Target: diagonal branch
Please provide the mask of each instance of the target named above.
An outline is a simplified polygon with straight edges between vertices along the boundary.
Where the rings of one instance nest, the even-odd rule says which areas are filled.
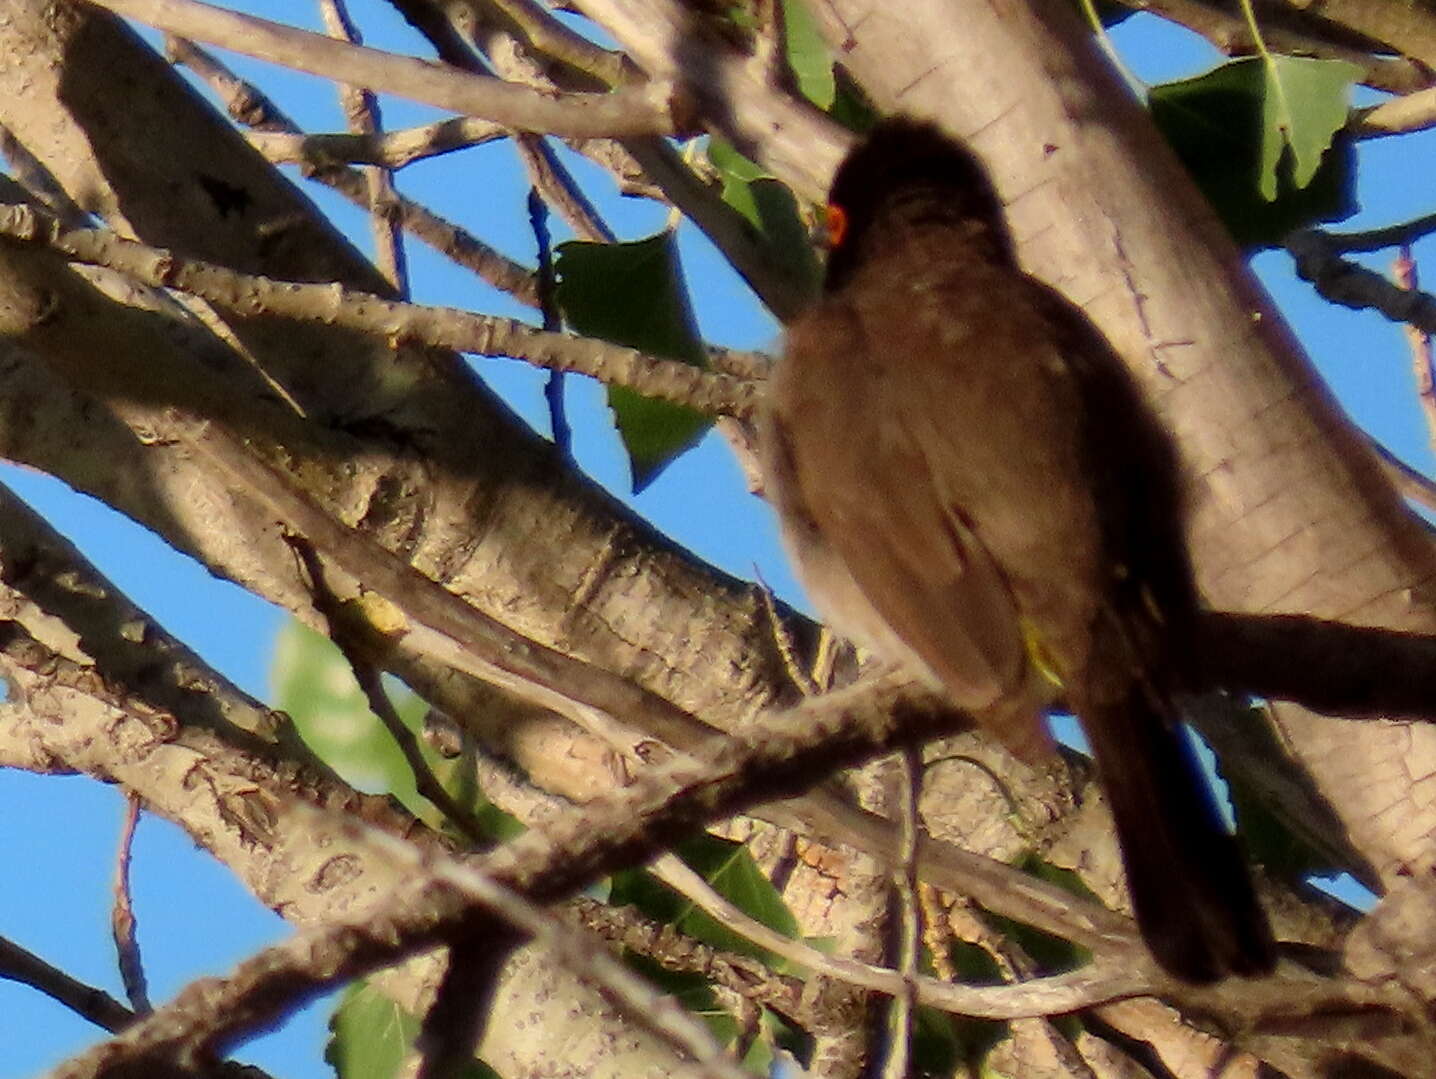
[[[463,114],[487,118],[519,130],[577,137],[676,133],[691,127],[680,101],[667,85],[652,83],[601,94],[546,95],[494,79],[481,78],[415,58],[336,41],[328,37],[190,0],[96,0],[98,5],[173,34],[199,40],[277,64],[376,91],[386,92]]]
[[[114,1034],[129,1026],[135,1020],[135,1014],[103,990],[80,982],[7,938],[0,937],[0,978],[28,985],[59,1002],[83,1018]]]
[[[673,745],[686,745],[710,732],[702,722],[667,700],[618,675],[532,641],[478,610],[368,537],[338,521],[314,504],[290,479],[246,451],[232,439],[213,430],[193,435],[193,446],[350,575],[381,596],[400,598],[416,621],[395,627],[372,626],[365,645],[381,657],[394,637],[423,636],[428,653],[445,658],[457,669],[501,686],[519,696],[568,715],[585,727],[603,723],[593,713],[636,727]]]
[[[694,101],[705,123],[720,131],[739,151],[791,184],[800,196],[821,200],[852,135],[806,102],[793,97],[712,25],[706,24],[700,7],[673,0],[579,0],[578,7],[612,34],[651,78],[678,82]]]
[[[408,269],[397,217],[397,194],[391,169],[371,165],[364,169],[376,264],[393,287],[396,295],[406,299],[410,296]],[[369,89],[342,83],[337,87],[350,132],[371,137],[382,133],[382,110],[376,93]],[[321,14],[331,38],[362,46],[362,37],[343,0],[320,0]]]

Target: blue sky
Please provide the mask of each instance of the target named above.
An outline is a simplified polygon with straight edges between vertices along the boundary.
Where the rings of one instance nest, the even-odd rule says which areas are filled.
[[[84,777],[56,779],[0,770],[0,853],[12,883],[0,891],[0,932],[82,979],[121,996],[108,935],[111,873],[123,806],[116,791]],[[127,594],[244,689],[267,700],[269,654],[283,614],[172,552],[149,532],[43,475],[3,465],[0,476],[85,551]],[[147,816],[139,828],[133,873],[140,937],[155,1000],[161,1002],[194,976],[223,973],[237,960],[288,932],[281,920],[259,906],[225,871],[170,824]],[[1400,332],[1376,316],[1332,309],[1292,277],[1287,256],[1271,252],[1255,259],[1256,269],[1306,343],[1316,363],[1355,420],[1415,467],[1429,472],[1432,463]],[[755,565],[780,595],[801,602],[778,547],[769,511],[749,494],[722,440],[711,436],[630,503],[701,556],[737,576],[752,577]],[[401,189],[455,218],[515,257],[531,263],[533,243],[524,208],[527,187],[507,145],[499,144],[413,166],[400,176]],[[29,989],[0,981],[0,1079],[31,1075],[97,1039],[98,1031]],[[700,327],[713,342],[744,348],[771,348],[778,330],[694,229],[683,228],[680,245]],[[1422,136],[1361,146],[1361,214],[1343,228],[1384,225],[1432,211],[1430,188],[1409,178],[1432,175],[1433,140]],[[1148,82],[1193,75],[1216,61],[1216,53],[1197,40],[1136,15],[1113,34],[1129,66]],[[578,458],[589,475],[627,499],[627,471],[596,386],[571,377],[568,392]],[[238,1056],[295,1079],[329,1075],[321,1059],[325,1014],[321,1005],[239,1052]],[[522,314],[503,297],[414,244],[409,249],[415,295],[422,300],[505,314]],[[233,57],[232,64],[266,88],[307,128],[333,131],[343,125],[328,83]],[[477,368],[530,422],[545,430],[541,373],[515,362],[483,360]],[[639,238],[662,227],[664,214],[652,206],[612,197],[609,179],[581,160],[574,162],[622,238]],[[385,5],[354,4],[370,44],[417,52],[421,47]],[[367,250],[367,224],[352,207],[311,186],[310,193]],[[387,100],[385,123],[397,128],[434,117],[433,110]],[[242,5],[255,13],[292,22],[301,11],[277,1]]]

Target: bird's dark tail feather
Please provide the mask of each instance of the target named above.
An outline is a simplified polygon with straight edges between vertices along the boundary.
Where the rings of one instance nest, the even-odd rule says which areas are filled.
[[[1234,838],[1227,832],[1185,732],[1157,714],[1140,689],[1135,689],[1122,704],[1085,709],[1084,724],[1114,818],[1130,892],[1141,932],[1157,961],[1173,975],[1191,983],[1209,983],[1231,974],[1253,977],[1270,973],[1275,964],[1275,948],[1268,920],[1257,901],[1251,877]]]

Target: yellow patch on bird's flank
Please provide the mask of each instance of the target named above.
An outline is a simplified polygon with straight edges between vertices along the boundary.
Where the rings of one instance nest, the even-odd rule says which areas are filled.
[[[1019,623],[1025,650],[1029,661],[1042,677],[1047,682],[1056,690],[1061,691],[1065,688],[1065,682],[1056,662],[1045,647],[1038,630],[1027,618],[1020,618]]]
[[[408,620],[401,608],[383,596],[372,592],[364,592],[360,596],[344,601],[344,614],[362,624],[365,628],[386,638],[396,638],[408,631]]]

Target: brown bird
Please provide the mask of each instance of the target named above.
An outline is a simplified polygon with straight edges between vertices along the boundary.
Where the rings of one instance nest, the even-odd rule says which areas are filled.
[[[1137,919],[1153,955],[1171,973],[1195,984],[1272,970],[1273,939],[1236,844],[1227,832],[1181,727],[1172,696],[1183,687],[1197,600],[1184,535],[1176,449],[1110,346],[1079,309],[1019,269],[1000,201],[976,156],[930,124],[899,118],[879,123],[840,166],[830,196],[831,245],[822,298],[792,326],[770,390],[764,425],[769,491],[782,520],[785,540],[811,599],[833,626],[881,658],[901,665],[977,716],[994,735],[1028,760],[1052,749],[1042,713],[1062,699],[1082,721],[1112,810]]]

